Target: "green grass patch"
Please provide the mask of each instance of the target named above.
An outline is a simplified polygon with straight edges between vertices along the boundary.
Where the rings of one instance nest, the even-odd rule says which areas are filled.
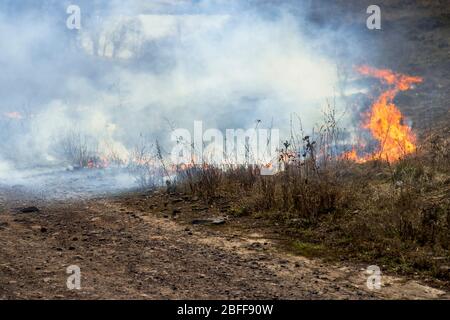
[[[323,245],[311,243],[303,242],[297,240],[292,243],[292,248],[295,254],[296,254],[307,257],[317,257],[323,255],[325,251],[325,247]]]

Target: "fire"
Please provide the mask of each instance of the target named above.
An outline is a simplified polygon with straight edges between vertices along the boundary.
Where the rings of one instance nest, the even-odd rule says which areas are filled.
[[[359,156],[355,148],[351,151],[344,154],[344,158],[360,163],[376,159],[383,159],[389,162],[393,162],[408,154],[412,153],[416,150],[416,146],[415,142],[416,138],[410,127],[403,123],[403,117],[400,111],[396,106],[393,101],[398,92],[407,90],[411,88],[413,84],[423,82],[422,78],[395,73],[387,69],[378,69],[367,66],[362,66],[356,69],[360,74],[377,78],[390,87],[380,95],[373,104],[370,111],[367,115],[363,127],[369,130],[374,139],[378,140],[379,146],[377,151],[371,154],[363,156]]]
[[[14,111],[12,112],[8,112],[4,113],[4,116],[11,119],[18,119],[18,120],[23,118],[22,114],[20,112]]]
[[[110,166],[109,160],[106,156],[102,156],[100,157],[92,158],[87,161],[86,167],[90,169],[104,169]]]

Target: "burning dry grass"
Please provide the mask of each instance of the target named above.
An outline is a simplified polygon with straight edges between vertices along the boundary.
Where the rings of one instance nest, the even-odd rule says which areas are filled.
[[[402,114],[395,104],[394,99],[399,92],[408,90],[415,84],[420,83],[424,80],[419,77],[409,76],[395,73],[387,69],[377,69],[367,66],[361,66],[357,70],[361,75],[375,77],[388,86],[380,95],[373,104],[370,111],[365,116],[364,128],[369,130],[374,139],[378,142],[378,150],[370,155],[359,156],[355,148],[344,156],[350,159],[360,163],[376,159],[383,159],[391,162],[400,159],[405,155],[414,152],[416,148],[415,142],[416,138],[408,125],[404,124]]]
[[[425,139],[415,152],[394,163],[378,160],[369,161],[362,164],[337,158],[325,157],[320,162],[317,155],[321,153],[313,147],[309,137],[303,139],[305,150],[304,157],[282,162],[284,170],[272,176],[261,176],[257,166],[245,166],[222,168],[207,166],[196,166],[180,172],[177,188],[181,191],[198,195],[213,203],[223,198],[232,199],[233,205],[229,213],[238,217],[244,215],[263,217],[277,225],[292,238],[293,244],[300,243],[323,247],[322,253],[326,251],[330,256],[351,258],[402,272],[422,272],[449,281],[450,247],[450,155],[449,140],[436,134]]]

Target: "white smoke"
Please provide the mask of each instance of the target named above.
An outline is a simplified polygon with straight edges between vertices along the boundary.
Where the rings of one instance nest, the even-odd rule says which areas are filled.
[[[287,130],[290,114],[295,113],[301,116],[306,130],[311,129],[321,116],[321,109],[335,93],[336,81],[336,64],[319,49],[326,39],[312,37],[300,27],[305,25],[304,18],[273,7],[275,14],[262,10],[239,10],[239,1],[227,6],[223,1],[195,3],[191,1],[133,1],[125,5],[115,1],[92,12],[81,5],[82,27],[80,31],[66,30],[65,25],[66,14],[63,7],[50,13],[32,7],[13,16],[0,16],[0,35],[1,43],[0,62],[6,66],[0,81],[3,102],[0,106],[1,133],[6,137],[2,143],[0,170],[4,172],[16,167],[61,163],[59,142],[67,133],[78,132],[98,139],[98,148],[103,152],[111,149],[125,157],[143,134],[168,144],[170,137],[169,121],[177,127],[192,128],[194,120],[203,120],[209,127],[224,128],[250,128],[257,119],[267,126],[272,123],[274,127]]]

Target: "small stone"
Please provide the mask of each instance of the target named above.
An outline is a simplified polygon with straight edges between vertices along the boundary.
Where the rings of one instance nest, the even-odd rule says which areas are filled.
[[[20,212],[25,213],[35,213],[40,211],[39,208],[35,207],[36,206],[32,206],[30,207],[26,207],[19,210]]]
[[[221,225],[225,223],[225,220],[221,218],[217,218],[219,219],[214,219],[211,223],[215,225]]]
[[[212,219],[195,219],[190,222],[194,225],[209,224],[216,225],[220,225],[225,223],[225,220],[221,218],[216,218]]]

